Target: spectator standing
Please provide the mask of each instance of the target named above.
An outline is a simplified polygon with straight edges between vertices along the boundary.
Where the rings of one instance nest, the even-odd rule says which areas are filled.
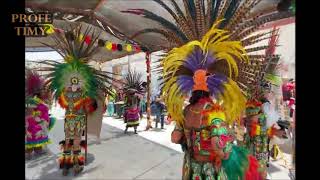
[[[156,115],[156,122],[155,126],[157,129],[158,125],[158,124],[160,120],[161,128],[162,130],[164,127],[164,114],[165,106],[162,101],[160,97],[158,97],[155,102],[156,108],[157,106]]]

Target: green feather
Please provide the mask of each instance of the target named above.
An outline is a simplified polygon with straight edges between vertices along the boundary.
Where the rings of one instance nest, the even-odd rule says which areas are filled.
[[[281,77],[276,75],[270,74],[265,74],[264,79],[272,84],[276,86],[280,86],[281,84]]]
[[[74,59],[69,63],[60,64],[55,66],[51,85],[51,89],[55,90],[55,96],[56,98],[60,96],[64,89],[65,88],[65,84],[70,79],[66,79],[70,73],[75,73],[80,75],[83,79],[84,86],[83,91],[84,91],[84,95],[93,98],[96,96],[97,87],[97,83],[98,84],[93,72],[93,68],[88,65],[83,63],[78,60]]]
[[[249,165],[248,157],[249,153],[247,149],[233,145],[232,148],[232,150],[230,154],[228,159],[222,161],[222,165],[226,174],[227,174],[228,180],[235,180],[244,179],[244,176],[247,169]]]

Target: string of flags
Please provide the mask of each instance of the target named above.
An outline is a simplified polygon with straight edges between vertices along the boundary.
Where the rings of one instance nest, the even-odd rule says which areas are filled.
[[[110,41],[107,41],[100,39],[98,40],[98,44],[100,47],[104,47],[106,50],[116,52],[114,51],[122,52],[120,51],[135,52],[146,52],[148,51],[147,48],[138,45],[126,43],[126,44],[115,43]],[[46,24],[48,27],[46,31],[47,34],[49,35],[55,33],[59,33],[64,32],[64,30],[57,28],[56,28],[51,24]],[[89,45],[92,39],[89,35],[87,35],[85,37],[81,34],[79,39],[81,42],[84,38],[84,42]]]

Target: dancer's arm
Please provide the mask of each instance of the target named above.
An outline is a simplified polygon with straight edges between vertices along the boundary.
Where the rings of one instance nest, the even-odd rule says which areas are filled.
[[[176,126],[171,135],[171,141],[176,144],[180,144],[181,142],[181,140],[183,136],[183,129],[176,125]]]

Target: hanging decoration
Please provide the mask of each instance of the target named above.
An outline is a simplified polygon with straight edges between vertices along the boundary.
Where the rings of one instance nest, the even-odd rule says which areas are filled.
[[[121,44],[117,44],[117,49],[118,51],[122,51],[123,49],[123,48]]]
[[[132,50],[132,46],[129,44],[126,45],[126,50],[127,52],[131,52]]]
[[[104,47],[105,46],[105,42],[103,40],[99,39],[98,42],[98,46],[100,47]]]
[[[135,45],[135,50],[136,52],[140,52],[141,50],[139,46]]]
[[[112,42],[106,42],[106,46],[105,44],[106,49],[110,51],[111,49],[112,51]]]
[[[91,38],[88,34],[86,37],[85,35],[85,40],[84,40],[87,45],[90,44],[91,40]]]
[[[47,26],[46,32],[47,34],[51,34],[55,33],[55,30],[52,24],[48,24],[44,25]]]
[[[124,51],[129,52],[135,52],[137,53],[143,51],[143,52],[147,52],[147,48],[145,48],[135,44],[127,44],[129,43],[124,44],[116,43],[109,41],[104,40],[102,39],[98,39],[98,45],[101,47],[105,47],[106,50],[111,51],[116,51],[120,52]],[[48,35],[50,35],[56,33],[60,33],[64,32],[64,30],[57,28],[56,28],[51,24],[47,24],[44,26],[47,26],[46,33]],[[84,39],[85,44],[89,45],[92,40],[92,37],[88,35],[84,36],[83,34],[80,34],[78,38],[78,41],[82,41]]]
[[[112,43],[112,51],[116,51],[117,49],[117,44],[116,43]]]
[[[78,41],[82,41],[84,36],[82,35],[84,34],[80,34],[78,40]]]

